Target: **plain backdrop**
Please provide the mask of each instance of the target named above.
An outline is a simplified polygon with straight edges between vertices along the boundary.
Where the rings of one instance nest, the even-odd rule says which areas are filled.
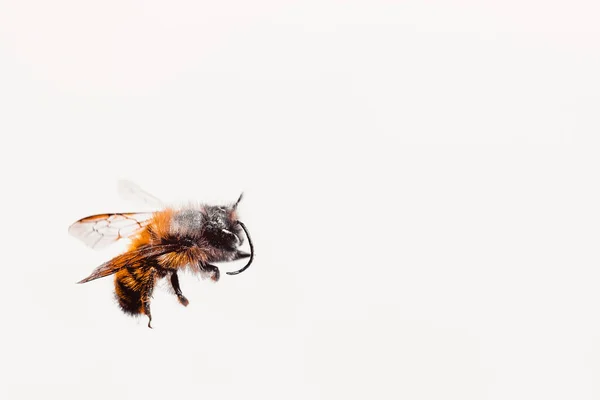
[[[597,1],[223,1],[0,1],[0,143],[2,283],[0,293],[0,394],[2,398],[179,399],[600,399],[600,212],[599,208],[600,8]],[[125,243],[96,252],[66,234],[70,223],[94,213],[147,210],[117,197],[116,180],[128,178],[168,203],[202,202],[229,203],[245,192],[239,213],[255,239],[255,265],[239,276],[224,275],[218,284],[186,274],[180,284],[191,305],[182,308],[174,296],[158,287],[152,305],[155,329],[122,314],[114,302],[110,277],[79,286],[74,283],[124,249]],[[221,265],[222,271],[238,269],[243,263]]]

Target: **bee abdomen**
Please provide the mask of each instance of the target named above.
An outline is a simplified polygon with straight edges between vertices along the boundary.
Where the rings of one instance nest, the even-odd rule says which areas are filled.
[[[135,315],[144,313],[143,302],[144,291],[145,291],[148,276],[148,272],[138,269],[125,268],[117,272],[115,276],[115,294],[122,311],[128,314]]]

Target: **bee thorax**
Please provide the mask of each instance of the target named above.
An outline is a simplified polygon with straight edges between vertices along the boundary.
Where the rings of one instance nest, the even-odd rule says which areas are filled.
[[[191,209],[184,209],[173,214],[171,224],[170,230],[173,235],[184,236],[199,234],[205,223],[205,216],[201,210]]]

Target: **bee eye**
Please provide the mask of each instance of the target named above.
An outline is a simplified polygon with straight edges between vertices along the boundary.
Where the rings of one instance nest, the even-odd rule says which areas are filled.
[[[213,246],[224,249],[229,251],[233,251],[241,244],[239,239],[237,235],[226,229],[221,228],[212,229],[208,229],[205,233],[206,237]]]

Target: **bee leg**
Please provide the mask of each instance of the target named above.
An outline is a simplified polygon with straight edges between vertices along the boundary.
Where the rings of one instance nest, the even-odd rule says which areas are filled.
[[[208,271],[211,271],[212,273],[211,279],[216,282],[220,279],[220,273],[219,268],[213,265],[206,263],[204,263],[203,266],[204,269]]]
[[[152,329],[151,323],[152,319],[150,307],[150,304],[153,290],[155,281],[156,271],[152,268],[150,275],[143,292],[142,299],[143,312],[149,319],[148,323],[148,327]]]
[[[170,280],[173,288],[177,297],[178,297],[179,302],[184,306],[188,306],[189,302],[186,297],[182,294],[181,289],[179,285],[179,282],[177,272],[173,272],[172,271]]]
[[[146,297],[143,301],[143,310],[145,315],[149,318],[148,323],[148,327],[152,329],[151,323],[152,319],[150,308],[150,300],[149,295],[147,299]]]
[[[151,325],[152,318],[151,315],[150,310],[148,305],[148,309],[147,307],[146,313],[149,319],[148,323],[148,327],[151,329],[153,329],[153,327]]]

